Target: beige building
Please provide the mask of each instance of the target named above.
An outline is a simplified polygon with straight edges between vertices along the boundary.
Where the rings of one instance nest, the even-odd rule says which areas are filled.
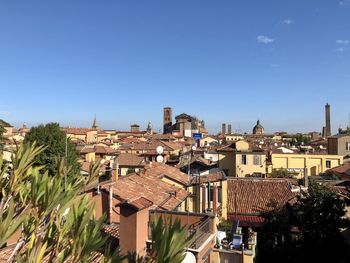
[[[304,169],[306,169],[307,175],[318,175],[322,173],[331,168],[341,165],[343,162],[343,157],[339,155],[329,155],[325,153],[286,153],[276,152],[271,154],[271,164],[268,169],[270,174],[274,169],[285,169],[292,173],[296,173],[298,178],[304,175]]]
[[[118,155],[118,156],[115,160],[116,165],[118,170],[118,176],[123,176],[127,175],[131,173],[140,172],[143,167],[144,167],[146,163],[144,160],[144,158],[135,154],[129,153],[122,153]]]
[[[263,177],[266,173],[266,156],[263,150],[259,149],[252,149],[246,141],[240,140],[229,145],[218,149],[219,157],[219,168],[225,172],[227,176],[232,177],[247,177],[254,176]]]
[[[210,136],[206,136],[208,137],[205,137],[201,139],[200,140],[200,147],[208,147],[214,144],[218,144],[218,139],[215,138]]]
[[[339,134],[339,135],[328,137],[328,145],[327,150],[328,148],[328,154],[344,156],[349,156],[350,158],[350,135],[343,134]]]

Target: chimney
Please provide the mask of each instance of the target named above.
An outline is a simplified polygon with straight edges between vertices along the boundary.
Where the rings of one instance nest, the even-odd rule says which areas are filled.
[[[228,134],[231,135],[232,133],[232,125],[230,124],[228,124]]]
[[[223,122],[222,127],[221,134],[224,135],[226,134],[226,124],[224,123]]]
[[[149,208],[154,204],[146,198],[141,197],[131,202],[124,202],[119,204],[120,208],[120,240],[121,254],[125,255],[129,252],[136,252],[137,255],[142,256],[146,256],[146,241],[148,240],[149,222]]]

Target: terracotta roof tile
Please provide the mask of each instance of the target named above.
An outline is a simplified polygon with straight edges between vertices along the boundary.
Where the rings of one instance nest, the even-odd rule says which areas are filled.
[[[222,171],[218,171],[220,172],[213,173],[206,175],[204,175],[200,176],[200,183],[216,182],[219,181],[225,180],[227,179],[224,172]],[[192,184],[197,184],[199,183],[199,179],[198,177],[194,177],[193,179],[192,177]]]
[[[188,185],[189,183],[189,179],[188,175],[180,171],[180,169],[167,165],[163,163],[153,163],[151,164],[146,166],[145,169],[145,174],[156,178],[160,178],[163,176],[165,176],[180,183],[184,185]]]
[[[120,154],[119,154],[115,161],[117,163],[121,166],[137,166],[137,167],[145,165],[144,158],[135,154],[129,153],[122,153]]]
[[[93,146],[86,146],[79,152],[82,154],[90,153],[94,152],[98,154],[113,154],[117,152],[116,150],[110,147],[106,146],[99,145],[95,145]]]
[[[172,210],[179,206],[187,197],[189,193],[186,191],[180,188],[170,184],[163,181],[158,178],[153,177],[142,174],[133,174],[131,175],[125,176],[118,179],[114,186],[114,194],[122,200],[135,200],[138,198],[143,197],[147,199],[152,202],[154,207],[159,207],[168,210]]]
[[[102,230],[102,232],[116,239],[119,239],[120,235],[120,224],[118,223],[110,223],[112,224],[107,224],[103,225]]]
[[[125,202],[118,204],[118,206],[127,205],[131,206],[136,209],[138,210],[142,210],[149,207],[153,205],[153,202],[148,199],[147,199],[143,197],[139,197],[133,200],[126,200]]]
[[[235,193],[237,198],[237,213],[239,214],[258,215],[271,209],[270,205],[271,201],[275,201],[279,207],[283,207],[287,202],[295,197],[295,194],[291,191],[292,187],[291,183],[287,180],[279,179],[228,179],[228,213],[231,214],[235,212]]]

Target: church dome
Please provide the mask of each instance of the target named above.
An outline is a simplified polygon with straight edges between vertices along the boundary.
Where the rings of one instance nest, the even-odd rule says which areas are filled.
[[[254,126],[253,130],[253,134],[257,134],[261,135],[259,134],[264,134],[264,127],[260,124],[260,120],[257,120],[257,124]]]

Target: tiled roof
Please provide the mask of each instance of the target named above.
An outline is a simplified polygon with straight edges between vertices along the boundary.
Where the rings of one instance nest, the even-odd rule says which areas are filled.
[[[201,165],[209,167],[212,166],[216,165],[216,163],[213,163],[208,160],[203,158],[204,157],[198,156],[193,156],[191,159],[191,164],[196,163],[201,164]],[[180,169],[188,165],[188,161],[184,161],[180,163],[176,166],[176,167]]]
[[[110,223],[112,224],[107,224],[103,225],[102,230],[102,232],[116,239],[119,239],[120,235],[120,224],[118,223]]]
[[[95,129],[85,128],[64,128],[64,132],[65,130],[67,134],[83,135],[84,135],[88,132],[92,131],[96,131]]]
[[[148,138],[160,140],[176,140],[176,138],[171,134],[151,134],[153,135],[149,135]]]
[[[4,262],[8,262],[7,261],[11,255],[15,247],[15,245],[13,245],[0,249],[0,263]]]
[[[119,154],[115,161],[117,163],[121,166],[138,166],[136,167],[142,166],[146,163],[144,163],[144,158],[139,156],[135,154],[129,153],[123,153]]]
[[[166,146],[164,147],[167,147],[172,150],[178,150],[182,149],[183,145],[181,143],[175,142],[167,142],[161,141],[162,144]]]
[[[287,180],[279,179],[228,179],[228,213],[231,214],[235,212],[235,193],[237,200],[237,214],[257,215],[270,210],[269,204],[273,201],[276,202],[278,207],[282,207],[296,195],[291,191],[292,187],[291,183]]]
[[[114,194],[122,200],[128,200],[131,202],[141,197],[145,198],[152,202],[154,207],[159,207],[163,209],[169,210],[173,210],[177,207],[185,200],[189,193],[186,191],[180,188],[165,182],[157,178],[141,174],[133,174],[128,176],[120,177],[114,186]]]
[[[156,151],[157,147],[159,146],[163,146],[165,152],[166,151],[172,151],[173,149],[168,146],[161,141],[157,140],[149,140],[149,141],[133,143],[131,149],[135,150],[144,151]]]
[[[149,207],[153,205],[153,202],[143,197],[138,197],[137,199],[131,200],[125,200],[125,202],[118,204],[120,206],[124,205],[128,205],[136,209],[137,210],[142,210]]]
[[[200,182],[198,177],[196,177],[192,178],[192,184],[198,184],[199,182],[201,183],[215,182],[225,180],[227,179],[224,172],[222,171],[220,171],[218,172],[205,175],[199,176],[200,177]]]
[[[343,164],[343,165],[335,167],[326,171],[328,173],[334,174],[338,176],[346,178],[350,178],[350,162],[347,162]]]
[[[116,150],[111,148],[112,147],[97,145],[93,145],[95,146],[86,146],[79,152],[82,154],[90,153],[94,152],[98,154],[113,154],[117,152]]]
[[[122,143],[136,143],[145,141],[145,139],[143,138],[127,137],[125,138],[123,138],[119,140]]]
[[[184,185],[188,185],[189,181],[189,179],[188,175],[180,171],[180,169],[167,165],[163,163],[154,163],[147,165],[145,168],[145,174],[152,177],[159,178],[165,176]]]
[[[265,220],[265,218],[261,216],[257,216],[241,215],[237,215],[237,219],[239,220],[239,226],[244,227],[261,227]],[[227,216],[229,220],[234,220],[236,219],[234,215],[232,214]]]

